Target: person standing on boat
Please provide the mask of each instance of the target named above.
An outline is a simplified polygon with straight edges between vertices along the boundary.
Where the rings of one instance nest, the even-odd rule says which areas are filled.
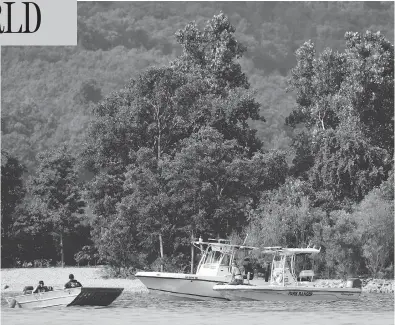
[[[48,290],[48,289],[45,285],[44,287],[44,283],[41,279],[36,287],[32,292],[32,293],[47,292]]]
[[[65,289],[78,287],[82,287],[81,283],[74,279],[74,275],[72,274],[69,275],[69,280],[65,285]]]
[[[232,266],[231,273],[232,277],[230,283],[230,284],[234,284],[238,285],[239,284],[243,284],[243,278],[240,269],[237,265],[235,260],[232,261]]]
[[[246,278],[248,282],[254,278],[254,271],[253,266],[249,257],[245,257],[243,261],[244,274],[243,277],[245,280]]]

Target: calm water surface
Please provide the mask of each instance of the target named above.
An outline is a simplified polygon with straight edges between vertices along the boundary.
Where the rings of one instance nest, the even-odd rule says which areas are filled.
[[[8,308],[2,296],[1,324],[19,325],[34,324],[64,325],[73,324],[96,325],[139,324],[146,325],[150,324],[187,325],[191,324],[208,325],[222,324],[226,325],[269,324],[291,324],[296,325],[319,324],[348,324],[394,324],[394,295],[385,295],[365,294],[357,301],[327,302],[302,302],[294,303],[254,302],[200,301],[170,301],[161,296],[150,294],[135,294],[127,292],[121,295],[113,304],[107,307],[56,307],[32,310]]]

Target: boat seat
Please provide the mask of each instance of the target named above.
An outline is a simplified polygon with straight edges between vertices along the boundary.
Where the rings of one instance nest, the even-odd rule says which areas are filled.
[[[306,280],[312,282],[314,277],[314,271],[312,270],[302,270],[299,275],[300,282],[301,281]]]

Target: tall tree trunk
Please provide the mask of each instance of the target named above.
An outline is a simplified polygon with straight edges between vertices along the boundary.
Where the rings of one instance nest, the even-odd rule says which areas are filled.
[[[63,269],[64,266],[64,255],[63,240],[63,233],[61,233],[60,236],[60,240],[61,256],[61,263]]]
[[[156,115],[158,132],[157,145],[157,152],[158,166],[161,159],[161,132],[160,113],[160,107],[158,106],[156,106]],[[160,248],[161,264],[160,266],[161,272],[163,272],[163,256],[164,258],[163,249],[163,242],[161,233],[160,232],[159,237]]]
[[[195,245],[191,244],[191,272],[189,273],[193,274],[194,272],[194,246]],[[192,230],[192,243],[194,240],[194,233]]]
[[[159,234],[160,251],[161,261],[161,266],[160,264],[161,272],[163,272],[163,256],[164,258],[163,249],[163,245],[162,236],[163,235]]]

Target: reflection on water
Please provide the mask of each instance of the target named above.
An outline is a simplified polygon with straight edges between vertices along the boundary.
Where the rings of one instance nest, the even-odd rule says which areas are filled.
[[[14,325],[39,324],[64,325],[74,323],[93,325],[109,324],[113,325],[124,324],[167,324],[172,325],[181,324],[185,325],[194,324],[204,325],[225,324],[233,325],[260,324],[291,324],[295,325],[318,324],[367,324],[371,325],[380,324],[394,324],[394,297],[390,295],[378,295],[370,294],[362,295],[360,300],[354,301],[277,303],[273,302],[188,301],[170,301],[161,296],[149,294],[136,294],[125,292],[110,307],[57,307],[33,310],[23,309],[9,309],[3,297],[2,304],[1,323]]]

